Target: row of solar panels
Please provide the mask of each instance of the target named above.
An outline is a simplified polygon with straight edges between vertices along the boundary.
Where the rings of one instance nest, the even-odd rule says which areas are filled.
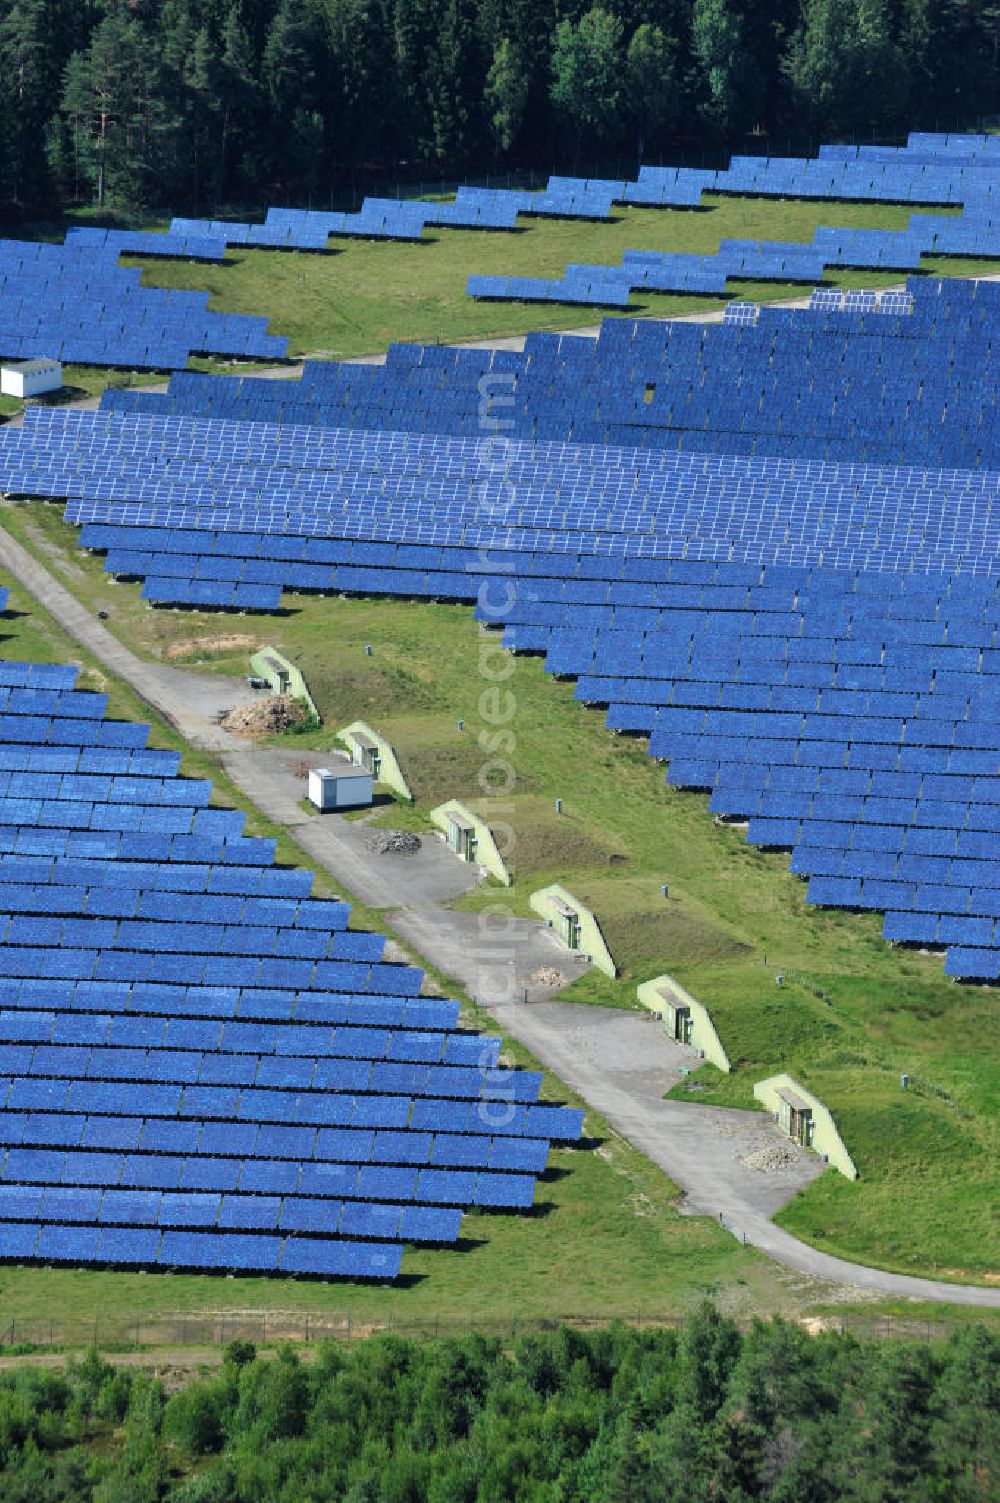
[[[888,574],[909,564],[935,574],[958,569],[964,576],[990,578],[992,503],[962,507],[958,490],[951,490],[934,533],[935,503],[918,510],[913,492],[883,488],[884,532],[874,533],[851,511],[846,497],[828,510],[809,517],[809,491],[804,483],[779,481],[772,490],[764,518],[751,519],[746,495],[720,478],[713,505],[708,486],[693,496],[679,495],[667,515],[648,519],[648,531],[632,540],[615,534],[609,508],[608,520],[594,518],[594,528],[520,525],[516,528],[447,522],[445,508],[438,507],[439,521],[408,520],[398,507],[393,522],[354,516],[340,526],[317,519],[316,532],[380,536],[387,542],[437,543],[443,552],[458,543],[461,550],[479,545],[493,552],[513,548],[520,552],[575,554],[586,551],[597,554],[617,535],[621,556],[640,552],[644,563],[655,563],[674,554],[669,538],[688,519],[698,536],[684,549],[689,559],[713,561],[738,552],[747,562],[778,563],[792,555],[803,568],[825,567],[836,573],[853,570]],[[279,531],[282,515],[269,512],[200,512],[192,507],[69,502],[66,521],[122,524],[131,515],[141,527],[205,524],[205,554],[213,550],[212,535],[229,520],[240,531]],[[342,566],[331,579],[331,588],[358,593],[425,593],[432,598],[473,598],[476,576],[443,568],[433,573]],[[804,525],[794,526],[795,509],[804,513]],[[810,520],[816,529],[810,541]]]
[[[568,551],[578,538],[586,551],[603,551],[593,542],[586,548],[587,528],[619,537],[623,548],[629,533],[700,527],[701,540],[730,556],[741,531],[758,549],[769,540],[793,559],[801,536],[804,555],[826,544],[845,563],[853,542],[862,568],[884,551],[891,569],[902,555],[925,567],[965,564],[981,556],[984,573],[993,551],[991,530],[998,476],[989,473],[952,475],[831,466],[819,471],[777,461],[678,455],[662,456],[607,454],[633,471],[628,488],[618,472],[619,505],[612,504],[601,467],[588,473],[573,446],[546,445],[539,451],[522,441],[508,440],[509,464],[519,463],[528,500],[502,525],[473,525],[490,512],[481,493],[495,482],[480,470],[478,490],[465,476],[467,460],[459,453],[451,503],[423,477],[408,474],[402,460],[395,476],[384,474],[385,455],[375,446],[359,462],[349,512],[341,499],[350,479],[313,469],[232,467],[225,503],[129,501],[148,487],[149,462],[162,464],[163,487],[179,486],[184,473],[183,434],[151,434],[148,459],[130,451],[93,453],[86,460],[93,479],[62,475],[83,463],[84,457],[61,453],[90,415],[73,413],[76,422],[63,431],[28,423],[0,446],[0,470],[6,490],[57,495],[68,490],[117,493],[122,503],[73,501],[67,511],[68,520],[126,520],[144,526],[168,523],[218,530],[228,519],[245,531],[287,531],[290,499],[295,498],[301,533],[322,529],[344,536],[378,530],[391,535],[428,528],[430,536],[468,546],[485,537],[531,549],[533,533],[549,522],[548,550]],[[103,424],[134,425],[142,419],[101,413]],[[563,494],[549,505],[542,499],[554,480],[562,482]],[[441,464],[446,465],[452,440],[435,437]],[[877,531],[867,523],[866,507],[879,515]],[[917,518],[926,518],[927,542],[915,529]],[[747,510],[756,485],[761,493],[754,510]],[[392,518],[383,518],[386,501],[394,501]],[[289,502],[275,500],[275,492],[288,492]],[[247,481],[252,481],[254,500],[246,499]]]
[[[0,951],[0,975],[76,980],[178,983],[188,985],[294,989],[314,987],[320,990],[384,992],[391,996],[419,989],[420,975],[401,966],[334,961],[316,961],[209,954],[155,953],[97,948],[70,948],[12,945]],[[96,930],[93,935],[95,947],[103,943],[103,936]]]
[[[516,532],[495,526],[414,520],[398,516],[392,521],[351,520],[339,530],[350,533],[451,547],[457,535],[462,546],[496,552],[516,540],[517,548],[541,553],[550,548],[567,555],[606,547],[615,534],[572,528],[556,531],[547,526],[521,525]],[[717,525],[697,528],[699,535],[685,546],[686,558],[711,561],[738,550],[744,560],[769,564],[789,555],[788,531],[781,516],[770,519],[762,529],[752,530],[742,525],[747,511],[735,496]],[[826,567],[835,572],[857,570],[888,574],[905,567],[910,557],[905,536],[886,543],[878,536],[859,542],[838,540],[835,534],[841,519],[832,514],[825,520],[826,534],[809,543],[795,543],[794,554],[804,568]],[[920,536],[917,566],[935,574],[951,569],[970,577],[990,577],[989,541],[974,535],[967,552],[956,552],[952,544]],[[78,502],[67,505],[66,520],[79,525],[93,521],[116,522],[131,510],[140,524],[170,527],[172,523],[188,526],[198,518],[191,508],[111,505]],[[346,568],[336,574],[336,589],[359,594],[395,593],[412,596],[414,586],[396,571]],[[422,577],[428,598],[469,600],[469,577],[443,571]],[[231,522],[236,528],[277,530],[281,519],[277,514],[255,512],[251,515],[217,511],[206,518],[209,530]],[[671,558],[673,550],[668,540],[651,532],[638,540],[637,550],[645,563]],[[783,508],[795,508],[795,492],[782,496]],[[325,536],[333,530],[329,523],[315,523]],[[681,523],[668,518],[664,532]],[[928,534],[932,518],[928,507],[926,517]],[[48,739],[42,729],[36,739]]]
[[[112,1267],[140,1267],[179,1268],[207,1271],[231,1271],[344,1278],[391,1280],[399,1275],[402,1247],[234,1234],[167,1231],[148,1229],[18,1223],[0,1225],[0,1259],[10,1262],[89,1264]]]
[[[925,572],[894,575],[890,584],[879,575],[856,570],[835,571],[779,562],[766,564],[670,557],[659,559],[598,554],[573,556],[520,549],[513,544],[485,560],[474,548],[438,548],[373,540],[321,539],[301,534],[236,533],[123,525],[88,524],[80,534],[81,547],[101,551],[133,547],[160,559],[174,551],[205,556],[304,560],[376,567],[385,572],[450,573],[474,577],[476,592],[485,578],[508,578],[515,585],[508,607],[513,614],[523,601],[565,600],[582,603],[604,603],[592,593],[614,591],[613,600],[622,604],[650,602],[715,613],[744,609],[788,609],[799,596],[817,606],[824,600],[864,610],[864,602],[878,598],[890,616],[915,614],[916,619],[935,619],[938,608],[946,619],[977,614],[989,603],[1000,601],[1000,582],[994,578]],[[93,752],[94,756],[114,756],[113,752]]]
[[[0,1180],[8,1183],[73,1186],[97,1188],[172,1189],[178,1185],[210,1195],[212,1191],[237,1190],[245,1194],[264,1194],[322,1198],[326,1202],[351,1199],[519,1210],[531,1208],[535,1183],[532,1175],[499,1173],[489,1170],[451,1170],[401,1166],[292,1160],[185,1158],[180,1156],[131,1154],[12,1146],[4,1149]]]
[[[625,338],[613,335],[616,324],[606,323],[597,341],[579,339],[571,361],[564,341],[524,356],[519,370],[508,372],[515,397],[521,387],[544,407],[560,393],[552,388],[565,367],[600,381],[631,375],[635,367],[666,366],[672,356],[741,373],[764,361],[766,351],[773,365],[787,355],[798,361],[813,353],[828,374],[861,374],[865,358],[888,375],[904,376],[923,355],[928,378],[943,384],[952,370],[995,365],[994,336],[999,306],[993,297],[982,302],[983,324],[969,330],[962,343],[916,311],[912,328],[921,342],[899,341],[906,320],[873,320],[868,338],[860,345],[834,314],[822,323],[800,310],[798,320],[776,318],[793,310],[763,309],[760,330],[665,323],[657,329],[656,342],[629,336],[635,324],[621,323]],[[252,426],[266,461],[316,465],[366,452],[376,440],[387,455],[406,451],[415,466],[438,458],[428,425],[423,441],[389,433],[360,437],[347,421],[355,401],[367,408],[390,396],[402,405],[446,388],[456,397],[490,371],[487,363],[466,363],[427,379],[400,369],[405,363],[396,357],[383,367],[336,368],[337,392],[326,431],[287,422],[280,433],[266,409],[273,398],[294,412],[298,396],[307,410],[330,400],[328,379],[319,388],[308,366],[302,383],[234,382],[203,376],[172,381],[170,389],[195,399],[252,398],[256,406],[227,420],[225,412],[204,413],[214,426],[207,428],[189,413],[159,417],[166,409],[140,401],[157,393],[131,393],[136,411],[149,420],[140,431],[125,425],[120,413],[107,410],[76,433],[81,457],[101,458],[109,446],[129,454],[146,451],[152,437],[175,436],[181,423],[191,445],[190,458],[207,481],[220,465],[245,462],[253,449],[228,448]],[[35,441],[43,438],[43,426],[32,413]],[[679,390],[686,391],[705,378],[687,377]],[[788,373],[802,386],[802,370]],[[471,444],[463,451],[468,460],[476,456]],[[968,402],[970,395],[958,393],[955,401]]]
[[[325,1234],[364,1239],[398,1239],[410,1242],[453,1242],[458,1236],[459,1214],[449,1209],[346,1201],[318,1207],[313,1200],[261,1195],[250,1196],[128,1190],[4,1184],[0,1186],[0,1218],[6,1222],[76,1222],[107,1226],[194,1227],[223,1230],[281,1231],[294,1234]]]
[[[401,1113],[376,1113],[374,1100],[356,1126],[319,1127],[236,1117],[205,1118],[137,1117],[123,1113],[99,1112],[71,1105],[59,1110],[57,1092],[38,1081],[17,1081],[6,1091],[0,1139],[8,1147],[63,1148],[95,1155],[110,1151],[158,1155],[190,1155],[190,1174],[204,1174],[207,1160],[294,1160],[299,1163],[397,1165],[438,1170],[488,1169],[497,1173],[535,1174],[544,1170],[549,1140],[525,1133],[491,1135],[488,1120],[475,1123],[479,1131],[466,1133],[430,1132],[398,1126]],[[233,1189],[238,1175],[238,1164],[212,1170],[226,1179],[214,1188]],[[364,1120],[365,1114],[371,1119],[387,1115],[395,1117],[396,1127]],[[524,1198],[524,1182],[513,1185],[513,1193]],[[456,1200],[455,1194],[435,1194],[432,1199]],[[459,1182],[448,1179],[440,1181],[443,1191]]]
[[[534,579],[504,613],[508,624],[566,627],[575,622],[578,630],[630,630],[653,636],[666,625],[662,612],[671,612],[670,628],[684,626],[686,609],[697,615],[713,608],[726,613],[725,628],[731,632],[756,629],[763,635],[788,632],[786,617],[796,606],[791,597],[774,604],[756,599],[748,591],[693,590],[664,583],[632,586],[590,581],[552,581],[547,588],[536,588]],[[996,601],[970,600],[964,607],[934,600],[929,621],[927,607],[905,600],[881,623],[877,640],[884,649],[906,641],[904,622],[920,620],[920,641],[927,645],[994,648],[998,645]],[[329,590],[474,599],[480,590],[478,577],[455,569],[441,569],[432,574],[408,568],[368,569],[345,565],[326,570],[325,588]],[[106,567],[109,573],[141,577],[162,566],[160,555],[130,549],[126,557],[116,550],[108,553]],[[867,640],[862,623],[844,606],[823,625],[832,635]],[[595,596],[633,593],[646,596],[647,605],[632,604],[628,600],[597,603]],[[196,566],[207,576],[218,561],[204,555]],[[284,583],[290,590],[303,588],[290,565]],[[161,570],[169,578],[180,572],[172,567]],[[819,617],[811,616],[814,629]],[[481,619],[490,620],[488,610]]]
[[[103,1174],[109,1150],[155,1157],[133,1162],[129,1174],[144,1175],[143,1161],[163,1184],[163,1155],[187,1155],[184,1168],[171,1182],[230,1191],[238,1186],[242,1167],[254,1182],[243,1189],[259,1189],[260,1159],[267,1161],[267,1174],[285,1160],[322,1166],[371,1165],[374,1170],[358,1181],[360,1196],[368,1195],[367,1186],[384,1184],[373,1172],[379,1166],[404,1166],[433,1172],[412,1191],[399,1189],[396,1193],[412,1198],[455,1203],[463,1199],[466,1182],[450,1171],[490,1170],[492,1177],[483,1181],[498,1205],[505,1186],[513,1197],[508,1204],[523,1204],[531,1183],[522,1176],[544,1170],[550,1140],[521,1136],[467,1135],[367,1129],[325,1128],[316,1133],[294,1125],[258,1125],[240,1120],[196,1121],[146,1119],[12,1107],[3,1113],[0,1140],[6,1147],[29,1150],[30,1163],[38,1166],[36,1150],[73,1149],[72,1175],[84,1174],[77,1151],[84,1154],[87,1164]],[[17,1159],[20,1172],[26,1172],[24,1154]],[[518,1176],[507,1182],[497,1177],[506,1174]]]
[[[821,280],[829,267],[843,267],[882,270],[917,270],[925,254],[945,254],[954,249],[961,253],[1000,256],[1000,222],[978,220],[970,237],[970,227],[961,224],[958,232],[940,232],[931,216],[913,216],[918,222],[907,231],[817,228],[811,245],[722,240],[716,253],[660,253],[642,250],[625,250],[621,266],[568,264],[561,279],[472,274],[467,281],[466,294],[477,299],[537,301],[625,308],[634,292],[723,294],[730,280],[809,282]],[[876,304],[851,303],[848,311],[874,311]]]
[[[366,198],[356,213],[271,208],[262,224],[174,218],[167,236],[142,236],[141,253],[158,254],[157,239],[162,240],[161,255],[184,254],[180,248],[187,240],[194,247],[188,254],[198,255],[206,242],[287,249],[324,250],[331,235],[414,240],[429,226],[513,229],[519,214],[600,220],[610,218],[614,203],[679,208],[699,206],[704,191],[940,203],[975,203],[990,192],[991,176],[970,166],[976,154],[923,144],[871,158],[849,158],[828,154],[821,160],[734,157],[727,171],[641,167],[637,182],[552,176],[542,191],[461,188],[452,203]],[[988,152],[981,154],[984,164],[995,160]],[[939,164],[929,173],[927,162]]]
[[[94,1047],[144,1051],[134,1059],[95,1053],[86,1072],[98,1078],[113,1065],[116,1078],[131,1078],[123,1071],[134,1067],[137,1079],[144,1070],[155,1070],[155,1079],[199,1080],[206,1069],[232,1072],[232,1083],[253,1083],[263,1069],[271,1076],[285,1073],[289,1079],[269,1082],[309,1088],[319,1055],[362,1060],[386,1059],[435,1065],[474,1065],[482,1069],[497,1067],[500,1041],[476,1035],[408,1030],[385,1023],[383,1027],[304,1025],[289,1026],[258,1021],[233,1022],[96,1013],[80,1014],[15,1009],[0,1011],[0,1042],[33,1042],[50,1046]],[[179,1058],[164,1063],[162,1054],[147,1054],[147,1050],[176,1051]],[[35,1074],[43,1061],[36,1055],[31,1069]],[[174,1077],[163,1072],[172,1067],[184,1072]],[[59,1064],[48,1073],[64,1073]]]
[[[324,1144],[336,1148],[336,1157],[367,1158],[371,1128],[392,1129],[394,1133],[416,1134],[414,1156],[418,1162],[427,1158],[420,1134],[469,1134],[477,1142],[492,1134],[497,1166],[528,1168],[515,1149],[501,1149],[500,1140],[551,1138],[570,1141],[578,1137],[583,1117],[577,1111],[516,1099],[538,1086],[510,1087],[511,1074],[484,1068],[480,1073],[480,1096],[365,1095],[369,1073],[364,1067],[352,1068],[342,1060],[323,1067],[330,1083],[313,1093],[273,1088],[246,1091],[247,1110],[241,1113],[239,1094],[201,1086],[193,1097],[205,1107],[208,1115],[179,1111],[181,1094],[158,1083],[137,1090],[122,1082],[19,1075],[3,1078],[4,1105],[23,1115],[5,1119],[14,1135],[29,1130],[25,1114],[61,1112],[76,1118],[93,1119],[89,1131],[122,1134],[111,1146],[140,1147],[143,1119],[162,1118],[159,1145],[194,1153],[196,1142],[215,1155],[256,1151],[262,1123],[285,1125],[290,1134],[271,1132],[272,1158],[278,1142],[296,1143],[295,1155],[331,1157],[320,1150]],[[14,1071],[32,1063],[31,1050],[4,1045],[5,1068]],[[401,1163],[399,1140],[395,1135],[391,1149]]]
[[[532,1073],[507,1074],[497,1069],[486,1044],[481,1059],[469,1064],[427,1063],[411,1051],[380,1052],[372,1036],[368,1040],[319,1038],[301,1046],[292,1063],[281,1055],[233,1053],[219,1054],[190,1047],[131,1049],[68,1044],[0,1044],[0,1068],[26,1075],[69,1076],[75,1073],[89,1080],[162,1082],[172,1088],[157,1093],[158,1114],[242,1115],[263,1120],[284,1120],[287,1112],[299,1114],[303,1120],[336,1124],[344,1113],[350,1118],[375,1106],[325,1097],[293,1099],[279,1093],[287,1088],[316,1092],[351,1089],[391,1096],[402,1094],[447,1099],[470,1099],[503,1091],[511,1101],[532,1103],[537,1097],[541,1079]],[[16,1018],[2,1029],[6,1035],[19,1036]],[[405,1118],[402,1103],[394,1102],[386,1111]],[[318,1051],[312,1056],[304,1052],[305,1046]]]
[[[69,1013],[102,1013],[109,1009],[132,1015],[222,1019],[262,1022],[389,1027],[400,1029],[452,1029],[457,1025],[458,1003],[446,999],[394,996],[378,993],[300,991],[231,986],[189,986],[179,983],[140,983],[11,977],[0,979],[0,1006],[36,1009],[57,1004]]]
[[[40,859],[0,856],[0,908],[6,913],[66,914],[81,917],[98,915],[186,923],[228,925],[272,925],[309,931],[322,930],[325,937],[346,927],[349,910],[347,904],[313,899],[300,903],[292,899],[253,897],[193,892],[188,886],[181,890],[153,885],[157,869],[170,872],[170,866],[157,867],[149,874],[137,867],[130,882],[116,867],[113,871],[102,870],[102,863],[65,861],[55,865]]]

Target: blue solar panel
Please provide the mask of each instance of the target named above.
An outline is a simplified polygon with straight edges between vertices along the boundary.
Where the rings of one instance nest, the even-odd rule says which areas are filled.
[[[113,1265],[154,1265],[157,1261],[161,1237],[160,1230],[153,1228],[121,1227],[104,1227],[100,1229],[98,1245],[98,1260]]]

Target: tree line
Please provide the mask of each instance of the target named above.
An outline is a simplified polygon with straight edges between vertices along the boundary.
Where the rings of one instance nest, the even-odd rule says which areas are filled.
[[[604,0],[596,6],[575,0],[0,0],[0,203],[29,214],[89,203],[134,208],[144,204],[206,213],[219,204],[281,199],[302,204],[342,201],[354,182],[415,178],[421,173],[458,177],[527,167],[592,172],[598,160],[631,175],[637,161],[680,150],[768,149],[768,142],[890,138],[912,127],[956,129],[997,112],[1000,5],[993,0]]]
[[[974,1324],[937,1346],[894,1340],[873,1346],[839,1334],[810,1335],[783,1321],[758,1322],[745,1334],[707,1303],[677,1332],[611,1328],[586,1335],[566,1328],[506,1343],[473,1335],[423,1344],[384,1335],[344,1346],[327,1342],[304,1363],[290,1347],[263,1361],[249,1343],[231,1343],[219,1370],[167,1396],[159,1380],[137,1369],[117,1369],[94,1352],[64,1372],[24,1365],[0,1373],[0,1494],[6,1503],[503,1503],[991,1503],[1000,1496],[1000,1337]]]

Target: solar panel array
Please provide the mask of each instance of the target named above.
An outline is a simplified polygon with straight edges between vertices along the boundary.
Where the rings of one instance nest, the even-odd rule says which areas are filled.
[[[312,874],[275,866],[273,842],[244,837],[242,815],[210,807],[211,786],[179,775],[177,754],[147,748],[147,727],[107,719],[105,697],[75,689],[76,669],[0,660],[0,1259],[394,1278],[405,1242],[454,1243],[465,1205],[514,1210],[529,1206],[551,1142],[579,1137],[582,1113],[538,1103],[540,1075],[498,1068],[500,1042],[457,1029],[458,1003],[420,996],[421,972],[384,961],[382,936],[350,929],[347,904],[311,898]]]
[[[404,240],[419,240],[426,226],[447,226],[477,229],[514,229],[519,212],[556,213],[556,208],[546,208],[545,196],[531,193],[461,187],[454,201],[439,203],[367,197],[358,212],[303,210],[271,207],[262,224],[177,218],[171,222],[170,237],[186,236],[200,241],[206,238],[221,246],[236,245],[267,249],[326,250],[330,237]]]
[[[118,266],[120,250],[131,248],[111,231],[71,233],[63,245],[0,240],[0,357],[18,359],[38,357],[85,364],[171,370],[184,368],[191,353],[274,359],[286,356],[287,340],[267,334],[267,319],[208,311],[208,293],[142,287],[140,269]],[[211,250],[186,242],[185,254],[209,255]]]
[[[897,231],[817,228],[812,243],[750,242],[723,239],[716,253],[694,254],[626,250],[620,266],[569,264],[561,278],[509,277],[473,274],[467,281],[467,294],[477,299],[538,301],[598,306],[627,307],[633,292],[723,295],[730,280],[808,284],[822,279],[830,266],[883,270],[918,270],[923,254],[945,254],[927,216],[919,216],[928,227]],[[1000,223],[990,246],[966,254],[1000,255]]]
[[[519,587],[505,630],[513,647],[545,653],[548,670],[577,676],[582,699],[607,705],[610,726],[646,735],[676,785],[712,788],[716,808],[750,819],[750,839],[792,848],[795,869],[811,876],[811,900],[885,910],[887,938],[946,947],[949,974],[994,977],[1000,962],[995,896],[1000,888],[997,711],[1000,700],[997,574],[1000,473],[831,462],[508,439],[503,475],[491,474],[475,439],[109,411],[98,413],[38,412],[0,444],[0,484],[5,490],[69,498],[67,519],[85,524],[82,543],[106,551],[109,570],[144,578],[147,597],[185,600],[194,585],[220,590],[297,588],[465,600],[476,598],[483,573],[480,548],[495,550]],[[616,400],[630,343],[657,342],[663,366],[674,368],[688,338],[701,350],[743,344],[773,366],[773,325],[763,312],[758,323],[731,327],[608,325],[599,341],[602,400]],[[869,318],[895,364],[905,328],[926,382],[941,348],[954,349],[956,311],[997,309],[994,289],[944,284],[913,296],[938,298],[934,316],[830,313],[829,329],[853,346],[852,318]],[[811,337],[828,322],[814,311],[786,312],[777,327]],[[787,382],[799,348],[792,342],[774,379]],[[451,379],[453,352],[436,352],[442,386]]]
[[[906,148],[824,147],[818,159],[733,157],[727,170],[716,173],[643,167],[637,185],[606,184],[613,201],[669,205],[682,179],[692,203],[705,191],[744,196],[796,197],[963,206],[959,216],[913,214],[905,231],[820,227],[810,244],[721,240],[717,253],[683,254],[627,250],[620,266],[570,264],[559,279],[470,275],[466,292],[477,299],[536,301],[626,308],[634,292],[722,295],[731,279],[788,283],[820,281],[829,267],[848,267],[881,270],[918,270],[923,255],[1000,256],[1000,200],[994,208],[994,192],[1000,181],[1000,153],[993,137],[938,137],[913,133]]]
[[[65,243],[73,248],[98,252],[107,250],[116,257],[122,254],[145,256],[218,261],[224,259],[225,247],[218,239],[177,233],[164,233],[84,227],[71,227],[66,232]]]
[[[636,181],[551,176],[543,190],[460,187],[454,200],[439,203],[367,197],[357,212],[270,208],[263,223],[174,218],[168,236],[145,235],[140,254],[186,254],[156,247],[158,241],[218,242],[262,248],[324,250],[331,236],[417,240],[427,227],[514,229],[519,216],[609,220],[615,204],[670,208],[699,207],[704,193],[875,201],[965,206],[965,214],[956,220],[916,214],[911,221],[911,244],[937,254],[1000,255],[1000,209],[994,221],[991,177],[1000,161],[994,137],[912,134],[906,148],[824,147],[818,159],[734,156],[724,171],[643,165]],[[819,261],[814,249],[810,261],[821,270],[806,272],[806,247],[759,246],[745,253],[748,270],[730,270],[727,275],[796,280],[822,275],[823,264],[916,266],[909,250],[902,261],[898,234],[853,240],[850,232],[839,232],[848,237],[843,254],[856,259]],[[609,267],[568,268],[563,297],[551,290],[557,285],[533,278],[489,279],[472,295],[622,305]],[[713,258],[675,257],[656,269],[658,281],[633,284],[668,291],[714,291],[705,281],[722,267],[703,264]],[[582,296],[587,283],[592,283],[589,299]]]
[[[310,363],[300,382],[177,375],[166,394],[106,392],[105,409],[326,427],[442,433],[457,436],[479,432],[483,382],[503,403],[504,430],[518,437],[659,450],[958,468],[1000,468],[997,353],[1000,291],[992,284],[920,278],[906,292],[845,294],[825,288],[813,295],[811,312],[768,308],[727,318],[724,326],[686,322],[607,321],[597,341],[569,336],[531,334],[524,352],[393,346],[384,367]]]

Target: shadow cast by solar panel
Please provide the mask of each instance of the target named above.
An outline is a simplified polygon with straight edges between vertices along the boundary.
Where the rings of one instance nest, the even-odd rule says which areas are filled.
[[[452,1242],[436,1244],[404,1244],[407,1248],[416,1250],[416,1248],[453,1251],[464,1254],[470,1254],[488,1245],[488,1239],[462,1235]],[[466,1220],[468,1220],[468,1213],[466,1213]]]
[[[535,1177],[538,1184],[553,1184],[570,1177],[573,1171],[564,1167],[549,1165],[544,1170],[537,1172]],[[574,1149],[578,1148],[579,1144],[574,1144]]]
[[[461,225],[435,224],[427,226],[435,232],[431,239],[436,240],[439,233],[457,229],[463,232],[502,233],[505,237],[511,235],[523,235],[531,229],[531,225],[514,224],[501,226],[487,223]]]
[[[210,610],[214,613],[231,617],[245,615],[255,616],[260,615],[282,619],[295,617],[301,613],[298,607],[272,606],[259,607],[237,603],[229,605],[194,601],[170,601],[148,600],[144,602],[154,611],[172,611],[194,613]],[[116,573],[115,577],[123,581],[139,581],[146,576],[139,574]]]
[[[574,1152],[595,1152],[605,1144],[608,1140],[604,1137],[588,1135],[589,1136],[583,1136],[573,1141],[572,1145]]]
[[[556,1201],[540,1200],[528,1205],[515,1206],[478,1204],[469,1206],[463,1212],[463,1227],[472,1225],[479,1217],[506,1220],[528,1218],[542,1218],[559,1209]],[[534,1176],[536,1183],[541,1183],[547,1176],[536,1172]],[[458,1244],[449,1243],[445,1245],[449,1248]]]

